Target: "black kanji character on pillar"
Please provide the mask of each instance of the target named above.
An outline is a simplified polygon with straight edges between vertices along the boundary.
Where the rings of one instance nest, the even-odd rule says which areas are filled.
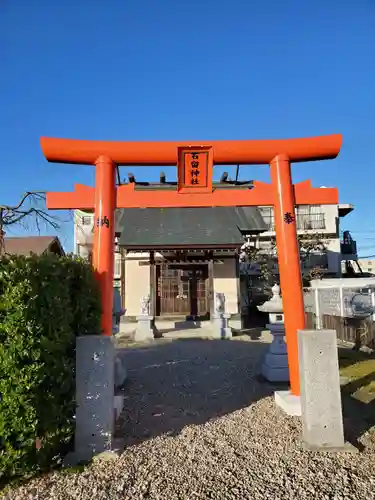
[[[194,177],[192,177],[191,180],[191,184],[197,184],[199,183],[198,178]]]
[[[295,218],[293,214],[289,212],[286,212],[284,215],[284,222],[288,224],[290,224],[294,222],[295,220]]]
[[[105,225],[108,229],[110,225],[110,222],[107,216],[104,216],[102,219],[98,218],[97,219],[97,223],[96,221],[97,226],[103,226]]]
[[[199,159],[199,155],[196,153],[192,153],[192,159],[194,160],[198,160]]]
[[[199,170],[197,169],[192,169],[191,172],[192,176],[198,177],[199,175]]]
[[[199,162],[197,161],[192,161],[191,163],[191,167],[194,168],[198,168],[199,166]]]

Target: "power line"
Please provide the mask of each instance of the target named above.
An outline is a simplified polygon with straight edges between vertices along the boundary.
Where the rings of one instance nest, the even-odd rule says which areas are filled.
[[[371,233],[375,233],[375,229],[370,229],[368,230],[350,230],[350,233],[364,234]]]

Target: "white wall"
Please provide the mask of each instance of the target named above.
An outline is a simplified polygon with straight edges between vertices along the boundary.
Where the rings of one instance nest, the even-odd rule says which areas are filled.
[[[239,283],[237,283],[236,272],[236,263],[235,258],[231,259],[227,259],[223,260],[223,264],[214,263],[213,270],[214,275],[213,280],[214,293],[224,293],[226,300],[226,312],[232,314],[237,314],[239,311],[239,304],[238,289]]]
[[[149,262],[148,253],[146,258],[136,259],[126,258],[125,263],[125,300],[126,316],[136,316],[140,314],[140,303],[142,298],[150,293],[150,265],[139,265],[140,262]]]
[[[84,247],[87,245],[92,245],[93,241],[94,215],[84,212],[80,210],[74,210],[74,253],[83,257],[85,257],[87,252]],[[82,224],[82,217],[88,218],[92,219],[90,224]]]
[[[358,262],[363,272],[375,273],[375,260],[373,259],[359,259]]]
[[[314,206],[314,210],[311,214],[324,214],[325,225],[325,229],[297,229],[298,234],[310,234],[317,233],[335,235],[339,238],[338,229],[338,225],[337,221],[339,217],[338,210],[338,205],[321,205],[317,207]],[[275,231],[267,231],[262,233],[262,237],[275,236]]]
[[[339,238],[338,229],[338,225],[337,221],[339,217],[338,210],[338,205],[321,205],[321,209],[325,216],[325,224],[326,228],[322,230],[316,231],[325,234],[335,234]]]

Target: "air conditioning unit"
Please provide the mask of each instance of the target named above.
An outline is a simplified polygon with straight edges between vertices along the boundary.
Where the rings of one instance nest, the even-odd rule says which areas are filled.
[[[115,254],[114,265],[114,279],[121,279],[121,255],[119,254]]]

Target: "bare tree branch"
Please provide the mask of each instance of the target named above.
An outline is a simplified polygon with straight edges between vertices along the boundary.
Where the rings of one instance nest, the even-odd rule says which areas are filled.
[[[22,197],[19,203],[13,206],[9,205],[0,204],[0,253],[2,253],[4,245],[4,239],[6,228],[15,225],[20,225],[25,228],[29,227],[30,222],[34,222],[37,232],[40,233],[41,225],[42,221],[46,227],[51,227],[56,230],[60,230],[62,220],[52,215],[45,209],[46,193],[38,191],[35,192],[26,192]]]

